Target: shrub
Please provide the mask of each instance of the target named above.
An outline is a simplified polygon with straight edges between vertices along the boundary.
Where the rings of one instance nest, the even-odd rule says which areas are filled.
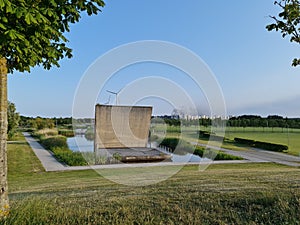
[[[210,158],[212,158],[214,157],[214,160],[242,160],[243,158],[224,153],[225,152],[218,152],[211,150],[210,151],[206,153],[206,156]],[[205,150],[205,148],[197,146],[195,149],[194,154],[195,155],[199,155],[197,156],[203,157]],[[215,155],[215,157],[213,156]]]
[[[199,133],[199,138],[212,139],[210,140],[217,141],[223,141],[224,139],[224,137],[223,136],[219,136],[212,132],[200,130]]]
[[[40,139],[40,142],[45,148],[49,150],[53,150],[55,148],[68,148],[67,141],[66,137],[62,136],[55,136],[51,137]]]
[[[56,147],[51,149],[55,157],[61,162],[65,163],[70,166],[82,166],[87,165],[87,163],[80,152],[74,152],[67,148],[62,148]]]
[[[265,142],[255,141],[255,145],[253,145],[257,148],[259,148],[273,151],[278,152],[282,152],[288,150],[288,146],[284,145],[271,143]]]
[[[35,138],[41,139],[45,137],[54,136],[58,135],[58,133],[57,129],[53,129],[45,128],[46,129],[37,130],[32,133],[32,136],[37,137]]]
[[[281,152],[288,150],[288,146],[280,144],[269,143],[267,142],[257,141],[249,139],[238,138],[234,138],[234,141],[240,144],[249,145],[247,146],[259,148],[272,151]]]
[[[252,146],[254,146],[255,140],[240,138],[234,138],[234,140],[236,143]]]
[[[62,129],[57,132],[59,133],[57,134],[62,135],[66,137],[74,137],[74,133],[73,130],[63,129]]]
[[[164,146],[170,148],[173,153],[176,149],[176,153],[178,154],[183,153],[188,153],[186,152],[192,153],[194,149],[194,146],[187,142],[183,140],[181,140],[177,138],[164,138],[160,144],[160,146]]]

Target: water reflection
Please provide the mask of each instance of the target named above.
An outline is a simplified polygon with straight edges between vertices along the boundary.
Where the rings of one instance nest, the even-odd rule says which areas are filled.
[[[78,135],[74,137],[67,138],[67,143],[69,148],[73,151],[89,152],[93,152],[94,150],[94,142],[86,139],[84,135]],[[161,151],[172,155],[171,161],[174,162],[199,162],[201,161],[201,157],[188,153],[187,154],[179,155],[168,152],[164,149],[160,148],[157,148]]]

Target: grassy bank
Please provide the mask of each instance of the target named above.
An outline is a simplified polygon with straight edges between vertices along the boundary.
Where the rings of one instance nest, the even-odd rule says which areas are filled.
[[[198,166],[189,166],[185,167],[172,177],[162,182],[143,187],[127,186],[109,181],[93,170],[61,172],[45,172],[37,159],[25,142],[8,144],[9,174],[9,185],[11,204],[11,212],[5,223],[0,221],[0,224],[300,224],[299,212],[300,202],[300,169],[272,164],[215,165],[200,173]],[[135,168],[127,169],[112,169],[102,170],[101,174],[112,178],[117,175],[130,178],[142,172],[143,169]],[[151,172],[164,172],[165,168],[155,167]]]

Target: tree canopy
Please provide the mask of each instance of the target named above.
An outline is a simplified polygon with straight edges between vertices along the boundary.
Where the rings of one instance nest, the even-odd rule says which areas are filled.
[[[63,33],[70,31],[70,24],[75,23],[79,21],[81,12],[85,12],[89,15],[96,14],[105,6],[103,0],[0,0],[0,57],[7,58],[7,64],[8,72],[11,73],[15,70],[22,72],[26,71],[30,72],[30,68],[39,65],[49,70],[52,65],[59,66],[58,61],[65,57],[72,58],[72,50],[66,46],[67,39]]]
[[[288,37],[289,37],[291,42],[300,43],[300,1],[298,0],[282,0],[278,1],[275,1],[274,4],[278,6],[279,6],[282,11],[277,15],[279,16],[270,16],[274,21],[275,22],[266,26],[266,27],[268,31],[273,31],[273,30],[282,32],[281,33],[283,38]],[[293,66],[297,66],[300,65],[300,59],[295,58],[292,63]]]
[[[16,112],[16,108],[14,103],[10,102],[8,102],[7,113],[8,123],[8,127],[7,131],[8,137],[9,139],[13,137],[15,134],[17,130],[19,123],[20,117],[18,112]]]

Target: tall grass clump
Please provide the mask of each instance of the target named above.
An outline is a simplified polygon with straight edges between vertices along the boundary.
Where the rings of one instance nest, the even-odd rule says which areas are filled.
[[[46,129],[36,130],[32,132],[32,136],[33,136],[39,139],[47,137],[54,136],[58,135],[58,130],[54,128],[52,129],[48,128],[44,128]]]
[[[87,165],[86,161],[80,152],[74,152],[68,148],[67,142],[67,138],[64,136],[51,136],[53,137],[41,138],[40,141],[41,145],[52,152],[57,160],[70,166],[80,166]]]
[[[62,135],[66,137],[74,137],[74,131],[71,129],[59,129],[58,132],[59,135]]]

